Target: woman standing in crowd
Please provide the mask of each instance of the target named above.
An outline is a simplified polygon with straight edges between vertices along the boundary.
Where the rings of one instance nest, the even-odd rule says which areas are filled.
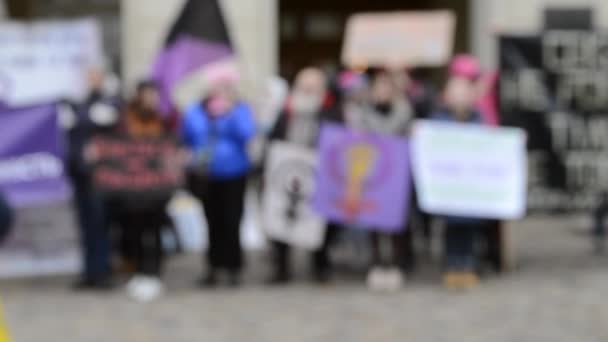
[[[352,128],[385,135],[398,136],[405,136],[408,132],[410,123],[413,118],[412,109],[395,75],[385,70],[379,70],[372,73],[368,99],[366,99],[365,91],[361,89],[348,93],[345,100],[345,114],[348,125]],[[378,273],[378,267],[392,267],[403,268],[405,263],[405,248],[411,251],[411,239],[409,229],[403,232],[390,235],[375,232],[371,234],[372,250],[372,267],[368,280],[371,286]],[[343,84],[349,78],[360,78],[360,80],[350,82],[354,84],[363,84],[362,75],[350,74],[342,74]],[[384,241],[390,241],[391,247],[390,260],[383,259]],[[407,241],[410,241],[409,247]]]
[[[444,284],[447,288],[456,289],[466,289],[474,287],[478,284],[479,280],[476,270],[478,266],[476,247],[476,242],[479,236],[479,231],[484,222],[478,219],[463,217],[444,217],[446,225],[444,239],[445,265]],[[444,108],[433,115],[433,119],[445,121],[473,124],[482,124],[482,117],[476,109],[477,94],[477,82],[480,76],[480,69],[477,61],[474,57],[466,55],[455,56],[450,66],[450,77],[444,90]]]
[[[123,253],[127,251],[134,264],[135,275],[127,285],[127,290],[132,297],[141,301],[150,301],[163,293],[163,286],[160,279],[163,261],[163,250],[161,238],[162,226],[166,220],[165,208],[169,200],[168,196],[156,196],[144,198],[124,199],[124,203],[119,203],[113,208],[120,211],[118,216],[124,237],[123,241],[128,242],[128,246],[123,246]],[[144,81],[138,85],[135,98],[126,109],[120,129],[122,134],[133,140],[155,140],[169,137],[170,135],[159,109],[160,99],[158,86],[153,81]]]
[[[252,113],[248,105],[239,99],[237,93],[238,73],[234,70],[223,69],[208,75],[210,90],[206,99],[191,106],[185,113],[182,125],[182,138],[186,146],[192,151],[193,159],[189,173],[189,185],[191,192],[203,202],[208,224],[209,242],[207,274],[199,281],[201,286],[215,286],[218,281],[218,270],[227,271],[229,286],[236,286],[240,285],[240,275],[243,264],[243,256],[240,240],[240,226],[244,209],[244,200],[247,178],[251,165],[247,150],[248,145],[256,133],[256,129]]]
[[[316,148],[321,120],[334,121],[339,121],[339,115],[335,109],[328,92],[328,82],[323,72],[315,68],[306,68],[299,72],[296,79],[285,109],[281,114],[275,126],[270,135],[270,140],[283,140],[301,146]],[[291,278],[291,272],[289,264],[289,246],[282,242],[272,241],[274,256],[274,271],[268,283],[273,284],[286,284]],[[329,280],[330,272],[330,265],[328,253],[329,244],[336,230],[335,226],[330,224],[322,247],[313,253],[312,260],[313,275],[315,280],[319,282],[325,282]]]

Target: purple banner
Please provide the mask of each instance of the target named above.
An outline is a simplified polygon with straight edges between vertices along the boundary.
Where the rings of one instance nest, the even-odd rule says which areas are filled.
[[[36,206],[67,199],[70,192],[65,176],[63,158],[63,151],[57,124],[56,109],[55,105],[47,105],[26,108],[5,110],[0,111],[0,126],[2,130],[0,137],[0,191],[4,192],[11,204],[16,207],[27,207]]]
[[[389,232],[396,232],[404,229],[409,207],[410,181],[408,141],[404,139],[352,131],[341,126],[326,124],[321,128],[320,145],[320,159],[316,193],[314,198],[315,208],[329,220],[360,226],[365,229]]]

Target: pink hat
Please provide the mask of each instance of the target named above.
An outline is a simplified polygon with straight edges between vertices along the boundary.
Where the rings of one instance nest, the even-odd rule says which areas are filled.
[[[205,72],[205,78],[207,82],[211,85],[219,84],[220,83],[237,84],[240,80],[240,74],[236,66],[232,63],[218,63],[208,67]]]
[[[465,54],[457,55],[453,58],[449,68],[449,72],[451,77],[462,77],[471,80],[476,80],[480,77],[481,73],[481,68],[478,60],[473,56]]]
[[[360,90],[365,89],[368,85],[369,81],[365,74],[354,71],[347,70],[339,74],[337,81],[339,87],[341,91],[345,93],[349,93]]]

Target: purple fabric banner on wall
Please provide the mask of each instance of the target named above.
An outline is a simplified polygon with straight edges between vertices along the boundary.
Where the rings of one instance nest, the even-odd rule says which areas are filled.
[[[410,180],[408,143],[405,139],[355,132],[338,125],[326,124],[321,128],[320,145],[320,160],[314,204],[318,212],[330,220],[358,226],[367,229],[388,232],[404,230],[409,208]]]
[[[66,200],[70,192],[65,176],[63,158],[63,152],[57,124],[56,109],[54,105],[39,106],[17,109],[5,109],[0,111],[0,126],[2,130],[0,137],[0,191],[4,192],[11,204],[16,207],[29,207],[47,204],[57,201]]]

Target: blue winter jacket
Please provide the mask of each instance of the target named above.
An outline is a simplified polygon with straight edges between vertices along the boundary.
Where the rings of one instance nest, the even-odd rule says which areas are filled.
[[[198,103],[189,107],[184,116],[181,135],[184,143],[196,155],[203,153],[208,154],[207,171],[211,178],[220,179],[229,179],[243,176],[249,171],[251,164],[247,151],[248,142],[253,138],[256,132],[256,128],[252,112],[247,104],[241,102],[236,104],[228,113],[216,118],[211,117],[202,103]]]

